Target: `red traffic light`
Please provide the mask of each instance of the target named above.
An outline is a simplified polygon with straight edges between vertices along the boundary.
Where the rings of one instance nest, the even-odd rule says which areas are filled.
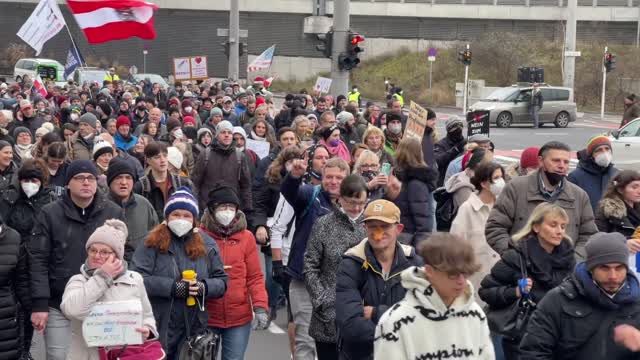
[[[350,39],[351,44],[355,45],[359,44],[359,43],[364,41],[364,37],[356,34],[357,35],[352,35],[351,40]]]
[[[605,60],[609,61],[611,60],[613,56],[612,53],[605,53]]]

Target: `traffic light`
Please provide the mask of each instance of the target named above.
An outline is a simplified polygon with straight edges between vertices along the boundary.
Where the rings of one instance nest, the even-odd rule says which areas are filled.
[[[229,58],[229,54],[230,44],[228,41],[226,41],[219,44],[223,47],[225,56],[228,58]]]
[[[350,70],[358,66],[359,62],[360,64],[359,54],[365,50],[359,45],[365,40],[364,36],[353,32],[349,32],[348,38],[347,51],[346,53],[341,54],[338,60],[339,68],[342,70]]]
[[[471,51],[467,49],[468,50],[462,50],[458,52],[458,61],[462,62],[465,66],[467,66],[471,65],[472,56],[472,52]]]
[[[248,55],[248,43],[245,42],[241,42],[239,45],[239,56],[242,56],[246,54]]]
[[[613,71],[616,67],[616,60],[615,55],[609,52],[606,52],[604,56],[604,65],[607,73]]]
[[[320,44],[316,45],[316,50],[322,52],[325,57],[330,58],[332,57],[332,47],[333,35],[333,31],[330,31],[325,34],[317,34],[317,38],[322,42]]]

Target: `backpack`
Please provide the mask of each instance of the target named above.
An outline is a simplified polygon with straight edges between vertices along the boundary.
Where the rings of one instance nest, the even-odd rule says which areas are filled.
[[[244,157],[244,153],[239,153],[234,151],[237,160],[238,168],[238,172],[237,176],[238,180],[239,181],[241,177],[241,173],[242,167],[241,168],[242,161]],[[208,164],[210,156],[210,154],[212,150],[211,148],[207,148],[205,152],[204,168],[205,170],[208,168]]]
[[[433,192],[434,199],[436,202],[436,208],[435,213],[436,217],[437,231],[449,231],[451,227],[453,221],[457,215],[458,209],[454,204],[453,197],[453,193],[448,193],[444,187],[440,187]]]

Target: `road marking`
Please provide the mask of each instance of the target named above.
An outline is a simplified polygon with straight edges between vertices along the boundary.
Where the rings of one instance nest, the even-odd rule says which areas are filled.
[[[267,330],[273,334],[286,334],[286,332],[273,322],[271,322]]]
[[[570,134],[568,133],[556,133],[552,132],[546,133],[537,133],[537,132],[533,134],[537,136],[566,136]]]

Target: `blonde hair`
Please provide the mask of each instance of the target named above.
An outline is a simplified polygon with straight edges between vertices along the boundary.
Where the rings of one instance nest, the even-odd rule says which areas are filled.
[[[534,225],[541,225],[548,216],[558,217],[568,221],[569,217],[566,211],[558,205],[545,202],[538,205],[531,214],[524,227],[519,231],[512,235],[512,241],[517,242],[526,238],[535,233],[533,229]],[[564,238],[570,241],[572,241],[570,237],[565,234]]]
[[[423,155],[421,142],[418,138],[412,137],[405,137],[400,142],[396,151],[396,159],[398,168],[405,170],[412,168],[426,168],[427,166],[424,160],[424,155]]]
[[[375,159],[375,162],[379,164],[379,159],[377,155],[373,152],[370,150],[364,150],[360,155],[354,164],[352,173],[355,174],[359,174],[360,172],[360,168],[361,164],[368,160],[373,159]]]
[[[386,140],[385,141],[385,136],[383,131],[379,128],[375,126],[368,126],[363,135],[363,139],[361,143],[366,144],[367,138],[372,135],[377,135],[381,136],[382,140],[382,145],[383,147]]]

